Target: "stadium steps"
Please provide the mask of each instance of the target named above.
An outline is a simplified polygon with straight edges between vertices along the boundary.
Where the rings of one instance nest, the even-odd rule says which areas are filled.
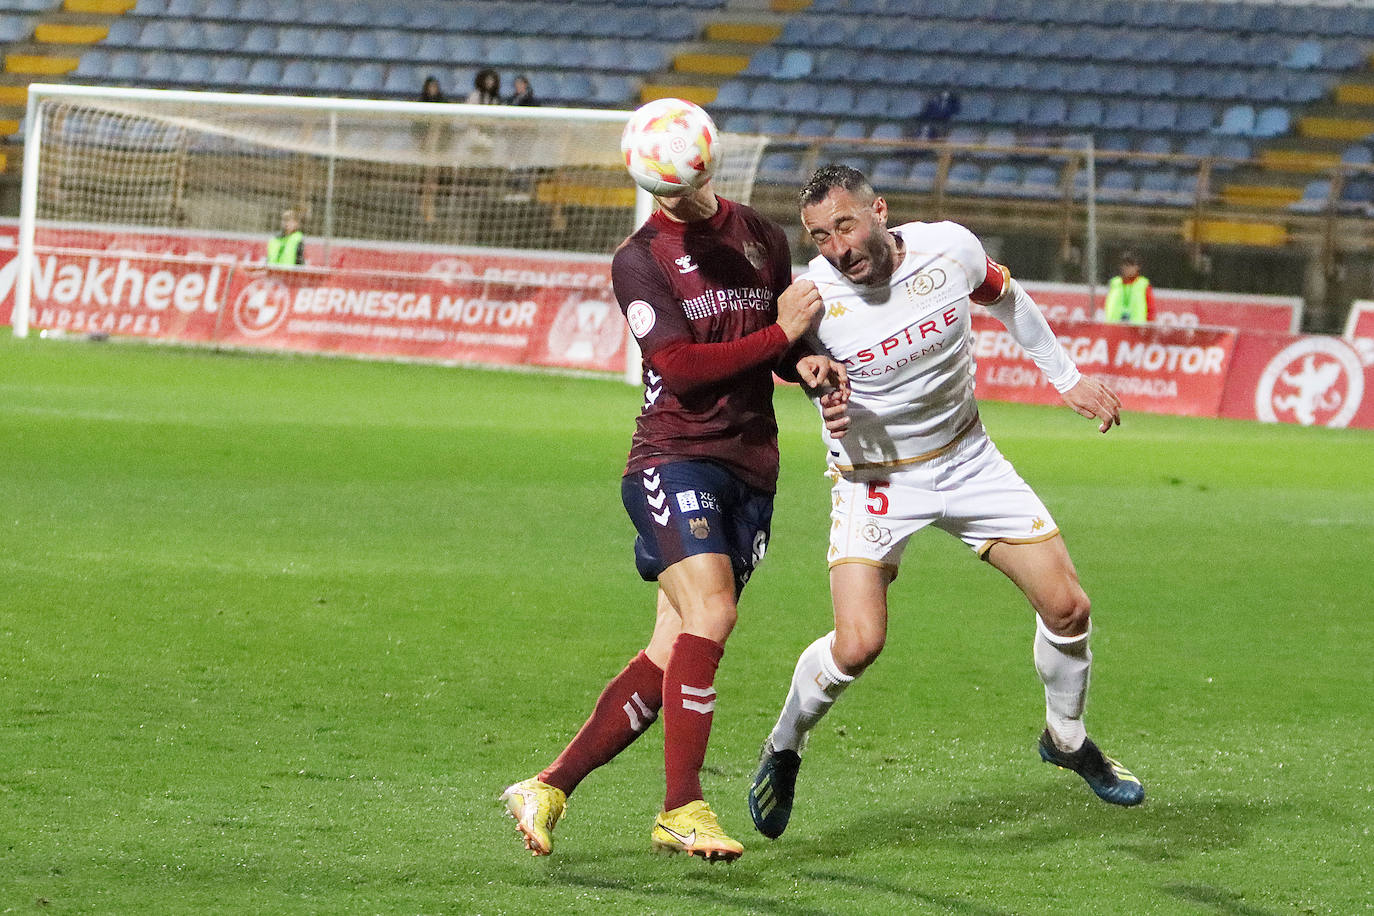
[[[774,42],[781,36],[784,25],[792,13],[809,6],[810,0],[732,0],[727,6],[715,12],[704,27],[701,40],[683,48],[673,59],[672,67],[668,71],[649,75],[641,91],[641,103],[664,97],[681,97],[705,106],[714,102],[721,84],[744,70],[757,50]]]
[[[1222,220],[1197,220],[1189,219],[1182,222],[1181,233],[1185,242],[1222,246],[1267,247],[1280,247],[1288,242],[1288,230],[1281,224],[1262,221]]]
[[[81,51],[108,38],[110,23],[118,16],[134,8],[135,0],[65,0],[62,6],[37,16],[32,35],[0,49],[5,64],[0,69],[0,174],[15,175],[22,160],[22,146],[16,137],[26,111],[28,87],[31,82],[63,82],[78,65]]]

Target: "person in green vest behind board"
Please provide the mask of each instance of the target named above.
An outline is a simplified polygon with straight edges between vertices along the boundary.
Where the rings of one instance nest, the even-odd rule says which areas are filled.
[[[1120,260],[1120,273],[1110,280],[1104,307],[1106,321],[1113,323],[1144,324],[1154,319],[1154,308],[1152,290],[1149,280],[1140,273],[1140,259],[1130,251],[1122,253]]]
[[[292,266],[304,264],[304,238],[300,226],[299,216],[295,210],[289,209],[283,211],[281,218],[281,233],[273,236],[267,242],[267,264],[271,266]]]

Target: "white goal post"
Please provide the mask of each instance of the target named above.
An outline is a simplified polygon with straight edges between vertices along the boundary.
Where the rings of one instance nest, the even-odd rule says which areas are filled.
[[[11,322],[17,337],[33,328],[153,337],[195,343],[441,360],[601,371],[626,371],[637,359],[619,317],[608,327],[609,257],[618,243],[649,214],[653,200],[629,181],[619,152],[619,136],[629,112],[362,100],[33,84],[28,99],[17,265]],[[766,138],[725,134],[716,187],[725,196],[747,203]],[[266,266],[266,245],[287,210],[295,211],[305,237],[303,267]]]

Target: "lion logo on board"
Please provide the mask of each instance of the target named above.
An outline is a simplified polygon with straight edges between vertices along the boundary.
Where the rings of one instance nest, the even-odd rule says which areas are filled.
[[[1364,394],[1364,371],[1358,354],[1346,343],[1333,338],[1312,337],[1299,340],[1281,350],[1267,365],[1257,385],[1255,406],[1258,419],[1267,422],[1292,422],[1307,426],[1346,427],[1358,411]]]

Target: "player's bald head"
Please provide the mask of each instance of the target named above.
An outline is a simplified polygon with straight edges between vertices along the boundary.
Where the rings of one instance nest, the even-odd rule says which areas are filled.
[[[804,210],[823,201],[837,188],[847,191],[858,201],[863,204],[871,203],[877,195],[864,174],[858,170],[842,164],[829,164],[818,168],[801,190],[799,197],[800,208]]]

